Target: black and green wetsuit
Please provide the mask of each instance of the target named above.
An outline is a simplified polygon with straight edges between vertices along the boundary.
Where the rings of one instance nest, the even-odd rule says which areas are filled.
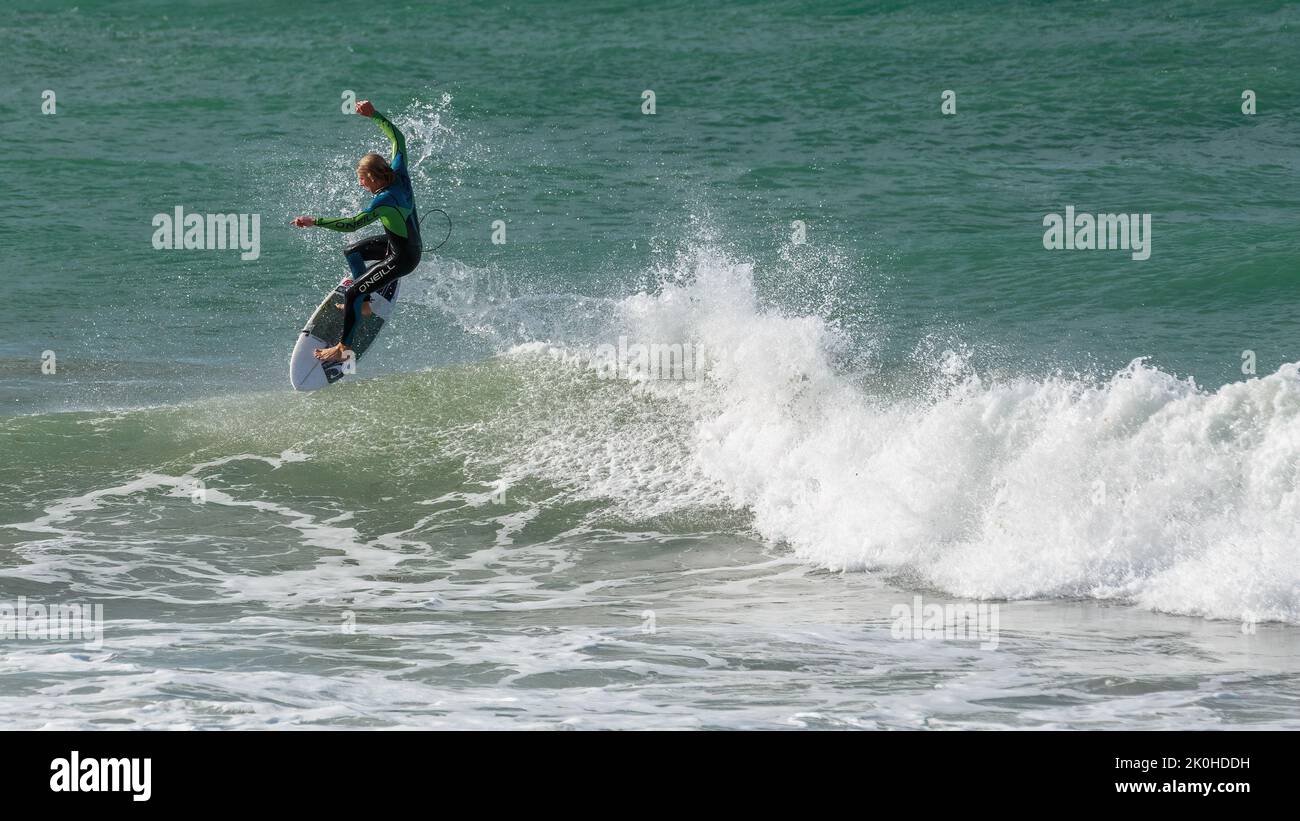
[[[351,232],[377,221],[381,222],[385,233],[357,241],[345,248],[344,254],[355,277],[345,293],[342,343],[350,346],[362,302],[372,293],[414,270],[420,261],[422,246],[412,187],[406,164],[406,148],[403,134],[388,120],[377,112],[371,116],[390,140],[392,151],[390,165],[395,175],[394,181],[376,194],[368,207],[356,216],[335,218],[315,218],[315,226],[343,232]],[[376,262],[367,269],[366,261]]]

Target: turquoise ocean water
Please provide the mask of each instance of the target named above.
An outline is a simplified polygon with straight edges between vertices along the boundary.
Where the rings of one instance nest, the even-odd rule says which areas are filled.
[[[1300,606],[1300,345],[1295,317],[1300,161],[1300,9],[1288,3],[411,3],[407,5],[125,2],[46,3],[3,14],[0,237],[8,306],[0,333],[0,604],[95,602],[105,611],[102,644],[0,636],[0,727],[1296,727]],[[342,109],[348,93],[372,101],[405,131],[426,238],[451,238],[405,281],[397,313],[353,380],[312,396],[288,388],[286,358],[307,315],[344,273],[341,234],[289,227],[296,214],[352,214],[367,202],[351,171],[360,154],[385,147],[377,128]],[[1150,253],[1044,249],[1044,216],[1075,212],[1150,214]],[[258,215],[259,251],[154,249],[154,216],[184,212]],[[919,594],[926,602],[998,607],[997,648],[966,640],[900,640],[891,628]],[[599,366],[621,343],[690,349],[703,365],[691,378],[652,379]]]

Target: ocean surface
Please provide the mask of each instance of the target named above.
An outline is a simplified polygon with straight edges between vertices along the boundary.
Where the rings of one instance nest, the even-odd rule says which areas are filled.
[[[1300,232],[1300,6],[1283,2],[449,3],[55,2],[5,10],[0,98],[0,263],[8,306],[0,323],[0,728],[1300,728]],[[368,200],[352,175],[357,157],[386,143],[371,123],[341,110],[351,95],[371,100],[405,132],[428,246],[451,234],[405,281],[395,318],[345,382],[310,396],[288,388],[287,357],[307,316],[345,273],[342,234],[289,227],[293,216],[355,214]],[[1151,215],[1149,251],[1045,249],[1044,218],[1067,211]],[[258,251],[155,249],[155,215],[257,214]],[[32,634],[32,607],[102,606],[100,641]],[[899,628],[937,604],[996,617],[982,637]],[[689,365],[652,374],[636,364],[651,345]]]

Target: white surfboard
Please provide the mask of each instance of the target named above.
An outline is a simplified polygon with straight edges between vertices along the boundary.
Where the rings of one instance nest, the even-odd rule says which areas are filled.
[[[314,357],[314,350],[335,345],[341,339],[343,316],[343,295],[352,282],[352,278],[345,278],[321,303],[300,333],[290,358],[290,381],[296,391],[313,391],[334,383],[356,371],[356,363],[372,343],[394,310],[401,280],[396,280],[371,295],[370,302],[372,313],[369,317],[359,316],[354,334],[353,355],[350,362],[322,363]]]

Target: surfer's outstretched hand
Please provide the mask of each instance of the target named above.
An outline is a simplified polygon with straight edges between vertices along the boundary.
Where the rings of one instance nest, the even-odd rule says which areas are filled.
[[[369,100],[363,100],[356,103],[355,110],[358,115],[369,117],[375,113],[375,109]]]
[[[315,222],[314,218],[310,216],[299,216],[292,220],[291,224],[297,227],[304,228],[313,226]]]

